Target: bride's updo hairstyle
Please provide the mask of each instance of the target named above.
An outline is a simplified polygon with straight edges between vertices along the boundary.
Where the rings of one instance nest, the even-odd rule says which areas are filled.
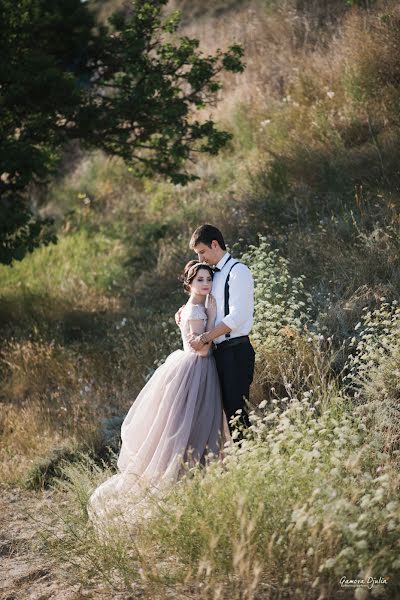
[[[183,283],[183,286],[186,293],[190,294],[190,287],[191,283],[197,274],[200,269],[206,269],[210,274],[212,279],[214,275],[214,271],[208,264],[203,262],[199,262],[195,260],[192,260],[187,263],[181,276],[180,275],[180,279]]]

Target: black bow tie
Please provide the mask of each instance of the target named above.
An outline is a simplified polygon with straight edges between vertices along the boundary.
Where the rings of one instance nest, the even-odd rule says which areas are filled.
[[[211,267],[214,273],[219,272],[224,268],[228,261],[229,262],[232,258],[232,256],[229,256],[225,262],[222,266],[222,268],[218,268],[217,266],[213,266]]]

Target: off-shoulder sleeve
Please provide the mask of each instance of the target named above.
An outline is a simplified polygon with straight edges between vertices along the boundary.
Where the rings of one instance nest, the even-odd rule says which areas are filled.
[[[204,308],[198,305],[190,304],[187,308],[187,319],[190,320],[207,320],[207,315]]]

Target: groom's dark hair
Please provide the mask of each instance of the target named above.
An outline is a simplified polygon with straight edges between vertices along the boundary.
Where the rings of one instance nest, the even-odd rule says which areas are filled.
[[[190,249],[194,250],[198,244],[202,243],[210,247],[213,240],[216,240],[219,244],[222,250],[226,250],[226,247],[222,233],[219,229],[209,224],[204,224],[196,229],[193,233],[189,245]]]

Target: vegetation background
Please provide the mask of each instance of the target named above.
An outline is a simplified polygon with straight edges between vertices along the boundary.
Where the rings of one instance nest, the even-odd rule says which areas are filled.
[[[219,156],[199,156],[189,169],[200,178],[182,187],[157,176],[139,179],[122,160],[68,145],[60,172],[47,187],[32,191],[32,206],[42,217],[54,216],[59,242],[36,250],[12,266],[0,266],[0,458],[5,520],[9,521],[0,542],[6,568],[5,597],[46,597],[163,598],[398,598],[400,593],[399,443],[400,439],[400,325],[397,304],[400,288],[400,62],[400,7],[397,1],[293,0],[172,1],[166,10],[182,10],[180,33],[200,39],[200,48],[210,53],[237,41],[244,46],[245,72],[224,75],[218,103],[202,111],[234,136]],[[253,339],[258,355],[252,394],[254,424],[243,449],[229,452],[225,469],[213,464],[207,473],[197,473],[169,496],[154,517],[132,533],[125,530],[110,531],[107,539],[99,540],[89,526],[84,505],[92,488],[113,471],[120,421],[152,371],[180,342],[173,315],[185,299],[177,279],[184,263],[192,257],[187,244],[193,229],[202,222],[218,224],[233,251],[252,267],[256,283],[256,316]],[[105,21],[122,2],[91,0],[97,20]],[[386,579],[371,586],[340,587],[340,577]],[[104,472],[99,466],[100,458],[112,465]]]

